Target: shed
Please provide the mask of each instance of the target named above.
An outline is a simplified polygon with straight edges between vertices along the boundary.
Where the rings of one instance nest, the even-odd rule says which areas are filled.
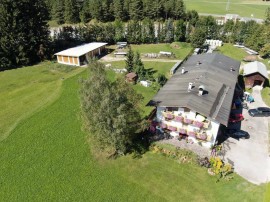
[[[245,80],[245,87],[247,88],[251,88],[256,85],[258,85],[263,86],[266,79],[268,79],[268,75],[266,67],[263,63],[256,61],[249,63],[244,66],[244,75],[243,73]]]
[[[257,60],[257,56],[255,55],[247,55],[243,60],[246,62],[253,62]]]
[[[72,48],[67,49],[60,52],[56,53],[58,63],[60,63],[70,65],[80,66],[88,63],[90,58],[101,55],[105,50],[105,45],[106,47],[107,43],[97,42],[93,42],[91,43],[90,43],[82,45]]]
[[[138,77],[136,73],[132,72],[131,72],[127,74],[126,77],[126,81],[131,83],[135,83]]]

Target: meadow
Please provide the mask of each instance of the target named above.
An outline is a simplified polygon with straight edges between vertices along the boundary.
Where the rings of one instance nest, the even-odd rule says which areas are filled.
[[[60,93],[61,87],[63,80],[78,73],[84,70],[80,68],[68,67],[52,62],[46,62],[41,64],[25,68],[21,68],[12,70],[5,71],[0,73],[0,92],[1,96],[0,109],[0,141],[7,137],[10,132],[14,129],[19,122],[28,117],[36,111],[43,108],[52,102]]]
[[[76,68],[69,72],[65,67],[58,67],[59,77],[55,77],[49,73],[53,68],[50,63],[43,63],[36,66],[13,70],[13,73],[0,72],[0,78],[15,84],[9,86],[9,91],[16,93],[16,89],[25,88],[34,80],[42,82],[44,77],[44,85],[53,86],[44,90],[42,85],[33,86],[29,91],[13,98],[0,94],[1,102],[14,103],[13,113],[21,109],[14,107],[21,99],[25,99],[36,91],[41,93],[39,97],[32,97],[25,105],[34,106],[32,99],[38,99],[39,103],[29,116],[20,120],[7,137],[0,142],[0,184],[0,198],[4,201],[203,201],[212,202],[227,201],[263,201],[266,185],[255,186],[235,174],[233,181],[222,181],[216,184],[216,177],[209,176],[206,170],[194,164],[182,164],[158,154],[147,152],[140,159],[134,159],[131,154],[114,160],[105,160],[95,159],[91,154],[91,148],[87,142],[86,134],[82,131],[82,121],[80,117],[80,105],[79,98],[80,78],[86,78],[89,72],[84,68]],[[151,97],[143,86],[133,86],[139,92],[144,92],[145,102]],[[10,110],[0,115],[1,120],[9,118],[11,123],[17,120],[16,116],[7,117]],[[50,96],[55,87],[57,94],[43,105],[43,100]],[[35,70],[35,77],[22,78],[21,71],[23,71],[25,76],[30,75]],[[44,76],[45,69],[50,76]],[[56,85],[55,81],[60,79],[60,84]],[[108,77],[116,76],[111,72]]]
[[[191,52],[193,48],[192,47],[189,43],[181,42],[172,42],[174,43],[169,43],[151,44],[139,44],[141,45],[132,44],[130,45],[132,50],[135,52],[138,52],[143,55],[143,54],[148,53],[159,53],[160,51],[171,52],[175,54],[175,58],[171,58],[171,59],[183,59]],[[113,50],[117,49],[116,48],[116,45],[112,45],[107,47],[110,48]],[[127,49],[118,50],[120,51],[120,52],[129,50]],[[170,58],[166,58],[166,59],[170,59]]]
[[[226,10],[228,0],[217,0],[213,1],[209,0],[184,0],[187,10],[195,10],[199,13],[216,14],[222,15],[230,13],[231,14],[237,14],[241,16],[242,17],[251,17],[263,19],[265,18],[265,14],[266,8],[270,6],[269,2],[264,1],[260,0],[230,0],[229,8],[230,9]]]

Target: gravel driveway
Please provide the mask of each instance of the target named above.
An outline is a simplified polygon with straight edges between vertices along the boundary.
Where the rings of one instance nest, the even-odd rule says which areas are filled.
[[[244,178],[253,183],[258,184],[268,182],[270,181],[270,159],[268,147],[269,142],[268,137],[268,123],[270,119],[269,117],[250,117],[246,109],[243,109],[243,113],[245,120],[241,122],[241,130],[247,131],[250,135],[250,139],[238,140],[231,138],[227,139],[223,144],[223,149],[225,150],[224,161],[230,162],[234,164],[235,172]],[[253,89],[252,95],[256,101],[250,104],[249,105],[249,109],[259,107],[266,106],[262,100],[260,92],[260,88],[257,87]]]

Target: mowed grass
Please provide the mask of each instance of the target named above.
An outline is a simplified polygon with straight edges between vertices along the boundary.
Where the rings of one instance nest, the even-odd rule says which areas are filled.
[[[228,12],[226,9],[228,0],[217,0],[213,1],[209,0],[184,0],[187,10],[195,10],[199,13],[219,14],[222,15],[229,13],[232,14],[237,14],[241,16],[242,17],[251,17],[252,13],[254,18],[259,18],[264,19],[265,17],[265,12],[267,8],[268,6],[269,8],[269,4],[270,3],[259,0],[230,0],[229,8]]]
[[[190,164],[180,164],[161,155],[148,152],[139,159],[134,159],[129,155],[114,160],[102,161],[97,161],[92,158],[86,135],[82,130],[82,121],[80,117],[80,105],[78,93],[79,89],[79,78],[87,76],[87,70],[78,75],[64,80],[61,89],[61,94],[56,100],[17,125],[8,138],[0,142],[0,184],[0,197],[2,201],[201,201],[213,202],[226,201],[262,201],[264,197],[265,185],[258,186],[253,185],[236,175],[232,181],[222,181],[215,184],[216,178],[208,175],[206,169]]]
[[[232,58],[236,60],[241,61],[245,58],[244,57],[248,55],[243,49],[239,48],[236,47],[231,44],[226,44],[226,42],[223,46],[219,47],[218,47],[217,51],[220,53]]]
[[[179,42],[174,42],[170,44],[163,43],[157,44],[141,44],[139,45],[131,44],[131,47],[134,52],[138,51],[140,54],[151,53],[159,53],[160,51],[171,52],[175,54],[175,58],[164,58],[167,59],[183,59],[191,52],[193,48],[192,47],[189,43]],[[113,50],[115,50],[117,46],[113,45],[108,47],[112,49]],[[120,52],[129,50],[127,49],[122,49],[117,51],[119,51]]]
[[[151,69],[154,73],[154,77],[158,75],[158,74],[162,74],[166,76],[168,79],[171,75],[170,74],[170,70],[175,64],[175,62],[161,62],[147,61],[143,61],[143,63],[146,69]],[[121,61],[116,61],[106,62],[103,64],[111,64],[112,69],[113,68],[120,69],[125,68],[125,61],[123,60]]]
[[[7,137],[12,129],[14,129],[19,122],[23,119],[27,117],[37,110],[44,107],[57,97],[60,93],[61,85],[64,79],[75,74],[76,74],[82,70],[81,68],[68,67],[63,67],[62,65],[51,62],[45,62],[38,65],[0,72],[0,96],[1,100],[0,105],[0,141]]]
[[[263,88],[261,92],[262,98],[264,102],[264,103],[270,107],[270,87],[269,86],[267,87]],[[269,129],[270,131],[270,128]]]

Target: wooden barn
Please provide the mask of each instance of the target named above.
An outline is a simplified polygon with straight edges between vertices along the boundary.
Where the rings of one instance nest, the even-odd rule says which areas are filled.
[[[268,79],[268,75],[266,66],[263,63],[257,61],[249,63],[244,66],[244,73],[245,87],[247,88],[251,88],[256,85],[263,86],[266,79]]]
[[[61,51],[61,52],[56,53],[58,63],[70,65],[79,66],[83,65],[88,64],[89,59],[100,55],[105,51],[105,46],[108,44],[106,43],[97,42],[94,42],[90,43],[79,46]]]

